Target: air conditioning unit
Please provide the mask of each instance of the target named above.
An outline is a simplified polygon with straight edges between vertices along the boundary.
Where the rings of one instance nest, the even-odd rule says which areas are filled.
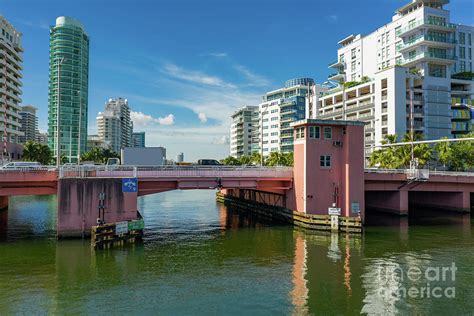
[[[338,147],[342,147],[342,142],[340,141],[333,141],[333,146]]]

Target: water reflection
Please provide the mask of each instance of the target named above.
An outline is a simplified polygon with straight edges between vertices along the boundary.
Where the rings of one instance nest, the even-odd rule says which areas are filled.
[[[380,217],[386,226],[369,226],[363,235],[343,235],[320,232],[309,232],[269,223],[262,219],[215,203],[213,191],[177,191],[140,198],[139,207],[146,219],[145,242],[133,246],[97,252],[91,250],[88,240],[59,241],[54,240],[55,198],[34,199],[22,198],[7,212],[0,213],[0,314],[64,313],[100,313],[221,314],[400,314],[459,314],[474,310],[473,288],[474,240],[471,234],[472,222],[469,216],[450,216],[443,214],[441,223],[423,211],[418,218]],[[393,296],[384,293],[397,293],[411,287],[420,288],[426,285],[425,280],[392,277],[396,272],[416,268],[424,271],[428,268],[449,266],[453,261],[457,267],[456,280],[450,283],[430,282],[431,286],[456,287],[456,297],[433,299]]]

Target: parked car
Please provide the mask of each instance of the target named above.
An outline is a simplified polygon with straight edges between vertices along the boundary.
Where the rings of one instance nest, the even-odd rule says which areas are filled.
[[[24,169],[30,170],[41,169],[42,167],[42,165],[38,162],[11,162],[6,164],[1,167],[1,170],[26,170]]]
[[[218,161],[213,159],[199,159],[197,163],[198,165],[213,166],[218,166],[222,164]]]

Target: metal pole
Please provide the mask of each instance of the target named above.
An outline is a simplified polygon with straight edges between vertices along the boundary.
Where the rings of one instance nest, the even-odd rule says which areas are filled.
[[[5,51],[4,57],[5,61],[4,62],[5,71],[4,74],[5,78],[4,83],[5,83],[4,104],[4,121],[3,142],[3,148],[2,163],[5,164],[5,158],[7,155],[7,136],[8,138],[7,131],[7,94],[6,96],[7,88],[7,55]]]
[[[414,84],[414,80],[412,77],[409,81],[410,85],[410,91],[409,89],[410,99],[410,128],[411,148],[411,165],[415,168],[414,146],[414,107],[413,103],[414,91],[413,92]]]
[[[81,91],[79,91],[80,103],[79,102],[80,107],[79,112],[79,118],[78,139],[77,158],[77,164],[81,163],[80,162],[81,148],[81,133],[82,115],[82,98]],[[82,83],[82,80],[81,81]]]
[[[61,163],[60,141],[60,96],[61,98],[60,89],[60,72],[61,66],[64,60],[64,57],[61,57],[58,61],[58,74],[57,79],[58,77],[57,88],[57,94],[58,98],[57,103],[57,119],[56,140],[56,144],[57,148],[56,149],[57,153],[56,164],[59,167]]]

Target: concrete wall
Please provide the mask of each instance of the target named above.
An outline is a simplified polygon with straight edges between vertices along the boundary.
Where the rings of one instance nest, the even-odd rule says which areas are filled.
[[[74,178],[68,179],[60,179],[58,186],[58,216],[57,227],[58,237],[78,237],[90,235],[91,227],[95,225],[99,214],[99,194],[105,193],[105,214],[104,219],[108,223],[137,219],[137,192],[122,192],[122,179],[118,178],[90,178],[86,179]]]

